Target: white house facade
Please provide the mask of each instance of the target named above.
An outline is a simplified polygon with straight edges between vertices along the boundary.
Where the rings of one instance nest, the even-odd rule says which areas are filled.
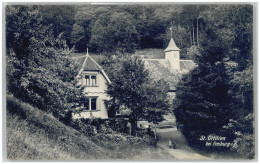
[[[83,93],[85,96],[84,105],[80,107],[80,111],[82,112],[76,112],[72,115],[74,119],[83,118],[100,118],[104,119],[108,118],[108,115],[106,107],[104,103],[104,101],[109,99],[109,97],[106,93],[107,88],[107,84],[111,82],[105,72],[102,68],[87,52],[81,68],[76,78],[77,78],[78,81],[77,86],[79,87],[83,87]]]

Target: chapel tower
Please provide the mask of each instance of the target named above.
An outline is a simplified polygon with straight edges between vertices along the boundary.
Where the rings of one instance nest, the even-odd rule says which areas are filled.
[[[165,59],[169,61],[173,69],[175,69],[179,70],[180,68],[180,53],[179,55],[180,50],[176,45],[173,39],[173,37],[171,37],[168,47],[164,50],[165,54]]]

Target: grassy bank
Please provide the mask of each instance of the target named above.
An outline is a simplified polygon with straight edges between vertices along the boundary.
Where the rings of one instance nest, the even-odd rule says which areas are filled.
[[[7,159],[10,160],[98,160],[117,159],[140,160],[159,160],[172,159],[174,158],[167,153],[160,149],[147,145],[139,145],[115,144],[111,142],[101,140],[94,142],[92,138],[86,136],[72,128],[65,125],[51,115],[29,105],[29,104],[22,102],[11,96],[7,96],[7,125],[6,129],[7,147]]]

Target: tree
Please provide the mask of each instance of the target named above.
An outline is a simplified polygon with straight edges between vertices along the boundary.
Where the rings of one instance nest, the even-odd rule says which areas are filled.
[[[200,142],[199,137],[202,135],[207,135],[212,134],[219,135],[223,134],[222,127],[227,124],[232,115],[232,111],[229,106],[230,98],[228,95],[229,87],[229,77],[226,72],[224,59],[226,54],[221,39],[208,27],[203,35],[199,52],[196,56],[195,60],[198,66],[188,74],[183,77],[181,82],[177,86],[176,97],[174,101],[174,112],[177,122],[184,125],[183,133],[189,142],[197,146],[204,146],[206,142]],[[231,139],[232,136],[227,136],[230,134],[226,134],[227,140]]]
[[[74,22],[75,24],[75,20],[74,18],[76,13],[75,6],[71,5],[44,5],[42,6],[38,6],[40,10],[43,20],[42,20],[44,24],[47,24],[52,25],[54,38],[55,37],[57,37],[62,33],[63,33],[64,41],[65,39],[69,47],[72,47],[72,45],[70,37],[73,26]]]
[[[225,63],[230,80],[230,86],[229,95],[232,101],[230,104],[230,108],[234,111],[233,116],[225,127],[226,130],[228,130],[235,135],[234,145],[232,149],[236,151],[244,157],[249,158],[254,158],[254,123],[253,100],[253,46],[253,6],[251,5],[216,5],[209,11],[204,11],[202,15],[205,22],[216,32],[218,36],[222,38],[223,42],[226,46],[227,55],[226,56]]]
[[[155,13],[156,7],[152,6],[144,6],[143,4],[142,9],[142,14],[140,18],[136,20],[138,33],[140,37],[140,47],[143,48],[160,48],[164,46],[163,43],[164,43],[163,40],[165,38],[161,38],[162,35],[165,34],[167,26],[165,19],[160,19],[156,17]]]
[[[222,38],[223,42],[226,46],[229,51],[228,57],[233,61],[238,63],[238,68],[237,66],[238,71],[241,71],[253,64],[253,54],[252,56],[253,44],[253,6],[251,5],[218,5],[211,9],[213,10],[208,10],[204,11],[201,15],[205,23],[213,29],[218,36]]]
[[[42,19],[41,13],[38,6],[7,6],[7,20],[6,18],[7,35],[7,92],[13,95],[21,100],[29,103],[41,109],[51,113],[60,118],[64,116],[71,108],[76,103],[78,103],[82,95],[80,90],[74,87],[76,82],[74,78],[77,73],[75,66],[70,60],[68,56],[70,52],[65,40],[63,39],[61,33],[56,39],[52,34],[52,27],[48,24],[46,25]]]
[[[85,32],[83,27],[77,24],[74,24],[73,27],[71,34],[71,44],[74,46],[75,50],[81,52],[86,50],[86,45],[87,47],[86,43],[87,43],[85,39]]]
[[[231,85],[232,87],[230,91],[232,98],[232,102],[231,106],[233,107],[234,111],[234,117],[230,120],[228,125],[225,128],[233,132],[236,137],[234,141],[235,144],[232,148],[242,156],[248,158],[253,159],[255,155],[255,148],[254,140],[255,142],[254,134],[254,130],[255,126],[254,121],[255,120],[253,107],[254,103],[253,98],[253,70],[252,65],[243,71],[237,72],[232,75]]]
[[[137,33],[135,25],[134,25],[132,16],[128,14],[124,13],[120,12],[122,13],[114,13],[110,15],[100,16],[95,22],[91,30],[91,38],[90,42],[92,46],[96,48],[99,52],[104,52],[111,53],[115,52],[126,53],[133,53],[135,50],[139,39]]]
[[[199,44],[199,36],[201,24],[203,24],[203,20],[201,18],[201,14],[204,10],[208,11],[210,10],[208,6],[206,5],[184,5],[182,6],[182,10],[178,15],[178,23],[183,27],[189,31],[190,39],[190,46]],[[174,19],[174,14],[173,17]]]
[[[169,105],[167,95],[168,90],[168,86],[164,81],[153,82],[149,77],[149,73],[145,70],[144,65],[141,59],[135,57],[133,58],[129,58],[122,62],[122,67],[118,70],[114,70],[115,74],[111,84],[108,85],[107,94],[112,98],[109,103],[114,105],[113,107],[118,109],[122,106],[124,106],[132,111],[129,117],[133,130],[134,135],[136,128],[136,122],[139,120],[145,120],[150,121],[156,124],[163,120],[163,115],[168,111]]]

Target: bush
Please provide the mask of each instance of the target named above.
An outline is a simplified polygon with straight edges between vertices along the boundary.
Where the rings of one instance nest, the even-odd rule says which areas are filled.
[[[94,118],[96,119],[88,119],[80,118],[82,119],[73,120],[72,126],[76,129],[79,130],[81,130],[81,126],[78,126],[82,124],[94,127],[98,133],[104,133],[109,134],[117,132],[118,133],[126,133],[127,131],[126,127],[127,123],[127,121],[122,118],[106,119]]]
[[[67,111],[65,114],[65,116],[60,118],[59,120],[65,124],[68,125],[70,125],[72,121],[72,111],[70,110],[71,111]]]
[[[237,152],[242,156],[249,159],[254,159],[255,155],[255,150],[254,148],[255,146],[254,142],[254,138],[253,134],[243,134],[242,136],[241,132],[239,135],[238,133],[238,136],[234,141],[235,144],[233,145],[232,150],[235,150]]]
[[[91,124],[86,123],[86,120],[84,119],[76,119],[78,120],[73,120],[70,125],[72,127],[87,136],[92,136],[96,134],[97,132],[95,126],[89,125]]]
[[[147,135],[142,138],[141,137],[137,137],[121,134],[113,133],[115,134],[107,134],[99,133],[92,137],[92,139],[95,143],[106,142],[112,143],[116,145],[149,145],[156,146],[156,140]]]

